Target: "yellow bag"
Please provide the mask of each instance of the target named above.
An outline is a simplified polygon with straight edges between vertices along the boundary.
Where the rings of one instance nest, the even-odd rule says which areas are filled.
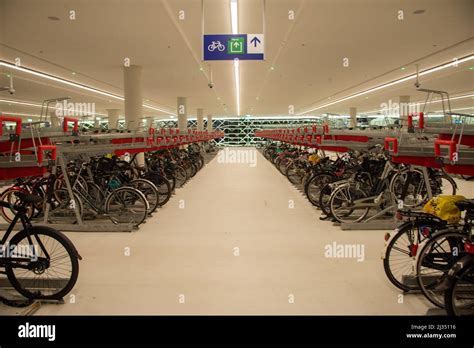
[[[466,199],[463,195],[441,195],[430,200],[424,205],[423,210],[426,214],[427,213],[434,215],[447,222],[451,224],[455,224],[459,222],[461,218],[461,213],[455,204],[455,202]]]
[[[312,164],[314,165],[319,163],[320,162],[320,158],[319,156],[315,154],[311,154],[308,158],[308,161]]]

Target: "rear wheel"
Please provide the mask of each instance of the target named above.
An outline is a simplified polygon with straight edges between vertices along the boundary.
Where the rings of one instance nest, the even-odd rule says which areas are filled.
[[[74,247],[69,239],[61,233],[51,228],[40,226],[36,226],[29,229],[29,233],[23,230],[14,235],[10,241],[10,246],[15,246],[12,250],[12,257],[17,257],[25,260],[23,261],[16,261],[5,265],[5,270],[9,280],[13,287],[21,294],[30,299],[60,299],[67,295],[73,288],[77,280],[79,272],[79,266],[78,257]],[[28,241],[30,237],[32,244]]]
[[[405,223],[398,228],[396,234],[391,239],[387,246],[383,260],[384,270],[389,280],[397,287],[405,291],[420,289],[416,279],[416,257],[420,243],[428,237],[440,229],[443,225],[435,221],[429,220],[418,220]]]
[[[470,315],[470,316],[474,315],[474,265],[472,265],[461,271],[455,277],[451,286],[444,294],[445,306],[448,315],[455,316]]]

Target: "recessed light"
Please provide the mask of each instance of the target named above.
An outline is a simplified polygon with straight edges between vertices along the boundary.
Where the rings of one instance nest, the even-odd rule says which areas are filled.
[[[425,13],[425,10],[421,9],[417,10],[416,10],[412,13],[415,14],[421,14]]]
[[[72,75],[76,75],[76,73],[74,72],[72,72]]]
[[[269,69],[274,70],[274,67],[273,66]]]
[[[49,20],[58,21],[60,20],[60,18],[55,16],[48,16],[48,18]]]
[[[402,71],[406,69],[405,67],[401,67],[401,69]]]
[[[469,70],[474,70],[474,66],[470,67],[469,66]]]

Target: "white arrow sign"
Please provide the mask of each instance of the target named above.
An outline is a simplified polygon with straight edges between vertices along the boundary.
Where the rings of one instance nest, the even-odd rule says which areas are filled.
[[[262,34],[247,34],[247,53],[250,54],[263,54],[264,52],[264,35]]]

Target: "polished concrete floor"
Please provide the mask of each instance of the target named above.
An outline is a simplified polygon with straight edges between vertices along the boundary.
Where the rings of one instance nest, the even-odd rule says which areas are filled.
[[[319,220],[320,214],[293,185],[256,151],[256,164],[251,154],[247,157],[230,152],[215,158],[184,187],[178,190],[167,205],[154,214],[139,230],[131,233],[67,232],[82,255],[79,280],[72,292],[74,301],[67,297],[64,305],[43,305],[36,314],[42,315],[119,314],[359,314],[425,314],[430,307],[421,295],[407,295],[400,298],[401,293],[389,283],[384,273],[381,259],[384,231],[344,231],[328,222]],[[364,247],[364,259],[325,257],[326,245],[341,244],[353,244]],[[461,193],[474,195],[474,183],[462,182]],[[11,308],[0,304],[0,314],[22,313],[21,309]],[[252,163],[234,163],[239,157]]]

